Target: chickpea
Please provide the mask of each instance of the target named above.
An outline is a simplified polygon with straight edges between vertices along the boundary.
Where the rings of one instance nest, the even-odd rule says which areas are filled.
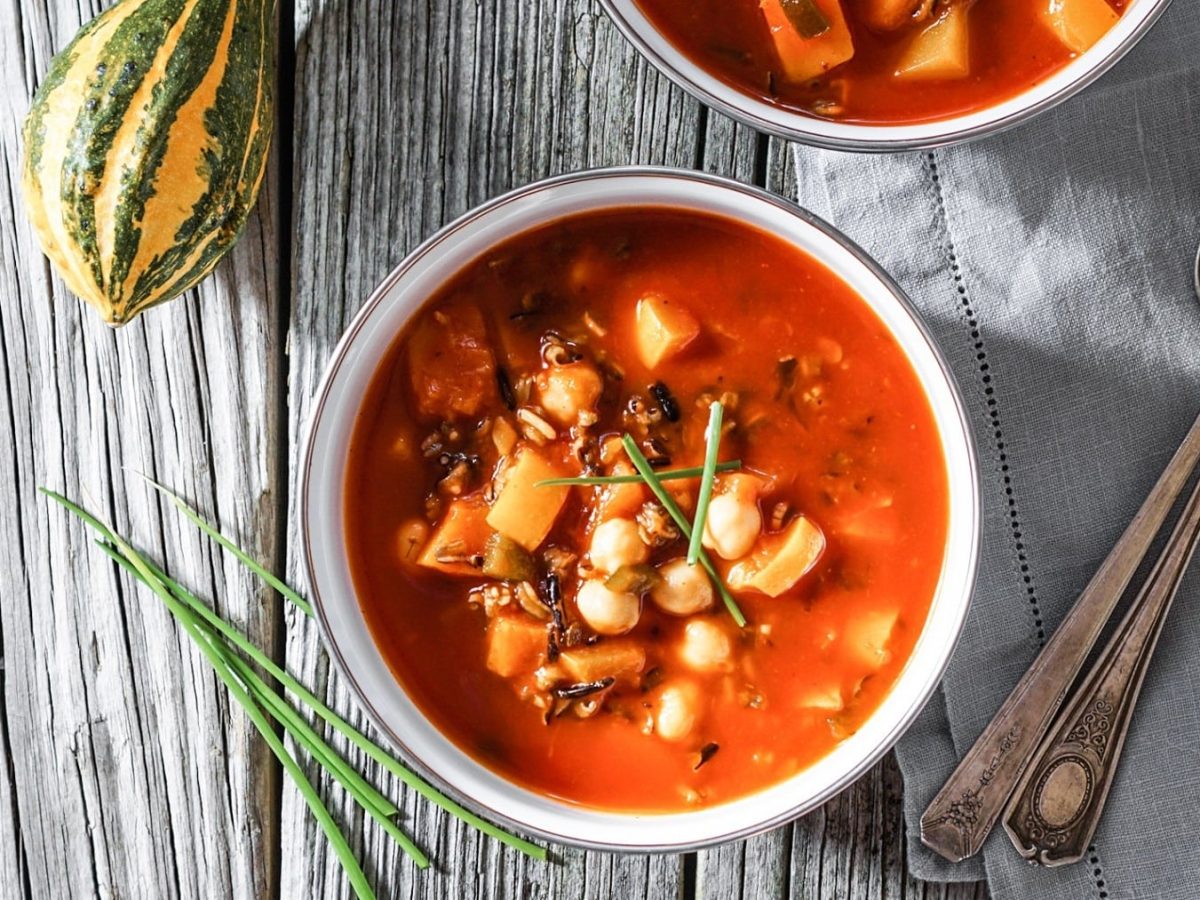
[[[697,717],[698,691],[695,685],[689,682],[677,682],[668,685],[661,691],[655,722],[655,729],[660,737],[666,741],[677,742],[686,738],[695,726]]]
[[[554,366],[537,375],[537,383],[540,404],[549,416],[563,426],[570,426],[579,421],[580,413],[593,409],[603,390],[603,381],[598,371],[587,363],[572,363],[564,366]]]
[[[731,641],[727,633],[716,623],[707,619],[698,619],[688,623],[685,629],[680,654],[685,664],[695,670],[703,672],[719,671],[729,668],[733,650]]]
[[[400,528],[397,542],[401,561],[405,564],[415,564],[429,536],[430,528],[424,520],[418,518],[414,518],[405,522]]]
[[[762,517],[755,498],[739,497],[734,491],[713,497],[708,507],[702,541],[704,546],[714,551],[724,559],[738,559],[750,552],[762,529]]]
[[[620,592],[611,590],[598,580],[588,580],[582,584],[576,597],[576,603],[579,613],[588,625],[596,632],[603,635],[619,635],[630,631],[639,621],[641,609],[640,597],[628,592]]]
[[[678,616],[692,615],[710,608],[714,603],[713,587],[706,573],[699,565],[689,566],[684,558],[678,558],[659,565],[658,570],[662,580],[651,589],[650,596],[654,603],[665,612]]]
[[[614,518],[599,524],[593,533],[589,555],[592,565],[600,571],[610,574],[622,566],[639,564],[645,562],[649,555],[649,549],[641,540],[636,522],[627,518]]]

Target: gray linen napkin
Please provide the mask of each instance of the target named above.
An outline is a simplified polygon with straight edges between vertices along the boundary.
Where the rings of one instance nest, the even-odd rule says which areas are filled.
[[[1200,896],[1200,577],[1186,580],[1149,673],[1103,822],[1087,862],[1053,871],[1033,868],[1021,860],[998,828],[978,859],[953,866],[919,845],[918,817],[1015,684],[1120,534],[1200,409],[1200,304],[1192,293],[1191,268],[1200,229],[1200,3],[1178,1],[1126,60],[1080,97],[1007,134],[946,151],[873,157],[797,148],[798,202],[833,222],[872,253],[914,298],[959,378],[978,441],[984,506],[983,555],[973,607],[942,688],[896,750],[905,779],[910,868],[921,878],[948,881],[988,877],[995,899],[1194,900]]]

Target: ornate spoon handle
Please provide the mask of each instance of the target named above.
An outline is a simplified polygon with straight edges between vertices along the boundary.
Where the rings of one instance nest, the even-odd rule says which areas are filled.
[[[921,818],[921,841],[943,856],[955,862],[977,853],[1004,808],[1036,745],[1041,740],[1079,671],[1200,458],[1200,420],[1197,420],[1129,526],[1036,659]]]
[[[1030,762],[1006,810],[1004,827],[1021,855],[1045,866],[1057,866],[1075,862],[1083,857],[1095,831],[1109,791],[1140,689],[1168,612],[1200,536],[1200,484],[1191,497],[1151,575],[1070,704],[1065,709]]]

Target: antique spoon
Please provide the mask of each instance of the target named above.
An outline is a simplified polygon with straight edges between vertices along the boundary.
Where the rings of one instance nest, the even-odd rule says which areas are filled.
[[[1197,484],[1152,572],[1100,656],[1030,760],[1005,811],[1004,828],[1020,853],[1038,864],[1056,866],[1077,862],[1087,852],[1107,798],[1143,680],[1175,595],[1200,538],[1200,484]],[[1200,252],[1198,248],[1193,275],[1195,291],[1200,297]]]
[[[1076,862],[1085,855],[1099,821],[1109,791],[1143,680],[1173,599],[1200,538],[1200,484],[1191,495],[1168,542],[1146,582],[1097,661],[1028,764],[1005,812],[1004,827],[1020,854],[1042,865],[1055,866]]]
[[[921,818],[921,839],[927,846],[954,862],[976,854],[1007,803],[1070,688],[1200,458],[1200,419],[1196,421],[1129,526],[1024,676]],[[1073,780],[1078,773],[1063,771],[1058,780]],[[1149,599],[1133,611],[1151,608]],[[1052,819],[1066,813],[1050,813]],[[1083,809],[1074,822],[1082,821]]]
[[[952,862],[977,853],[1007,803],[1013,797],[1006,829],[1020,850],[1048,864],[1063,864],[1074,859],[1077,846],[1086,848],[1099,817],[1141,681],[1178,581],[1164,567],[1183,573],[1197,538],[1189,534],[1189,511],[1196,515],[1196,498],[1194,494],[1151,577],[1081,689],[1080,698],[1063,717],[1071,723],[1065,737],[1092,737],[1100,709],[1082,712],[1087,735],[1076,730],[1077,720],[1070,717],[1088,702],[1113,703],[1101,695],[1123,686],[1120,733],[1112,731],[1111,712],[1104,741],[1108,763],[1101,768],[1103,789],[1096,791],[1096,767],[1072,763],[1053,764],[1064,755],[1062,728],[1039,749],[1040,745],[1079,671],[1200,458],[1200,422],[1198,418],[1127,529],[1037,658],[921,817],[921,841]],[[1058,849],[1035,846],[1034,828],[1054,833]],[[1200,298],[1200,247],[1193,265],[1193,287]],[[1041,803],[1040,820],[1027,827],[1020,818]],[[1043,765],[1029,765],[1035,755]],[[1072,849],[1061,854],[1069,841]],[[1051,795],[1047,788],[1060,788]]]

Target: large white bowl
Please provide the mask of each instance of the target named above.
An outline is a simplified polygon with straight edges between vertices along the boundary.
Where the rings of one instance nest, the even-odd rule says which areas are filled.
[[[606,169],[553,178],[506,194],[453,222],[415,250],[375,291],[338,345],[319,392],[301,466],[301,524],[314,604],[329,653],[373,720],[418,770],[479,813],[558,842],[608,849],[665,851],[690,849],[763,831],[817,807],[869,769],[896,741],[931,695],[953,650],[968,607],[975,576],[980,531],[977,468],[972,438],[954,381],[929,334],[898,286],[862,251],[820,219],[773,195],[710,175],[666,169]],[[345,549],[344,494],[345,467],[352,430],[367,387],[390,346],[407,321],[448,278],[501,241],[540,224],[588,210],[631,206],[665,206],[718,214],[775,234],[818,258],[850,285],[878,314],[906,352],[930,400],[943,445],[950,490],[949,545],[929,616],[911,657],[888,696],[860,730],[811,767],[760,793],[710,808],[672,814],[621,814],[586,808],[550,799],[515,785],[471,759],[426,719],[393,675],[373,641],[356,596]]]
[[[855,124],[817,118],[766,101],[737,89],[699,66],[677,48],[648,19],[635,0],[599,0],[616,26],[649,62],[672,81],[704,103],[754,128],[796,141],[834,149],[876,152],[939,147],[1002,131],[1060,103],[1095,80],[1132,48],[1170,4],[1170,0],[1133,0],[1116,25],[1099,42],[1050,77],[1014,97],[979,111],[924,123],[885,125]]]

